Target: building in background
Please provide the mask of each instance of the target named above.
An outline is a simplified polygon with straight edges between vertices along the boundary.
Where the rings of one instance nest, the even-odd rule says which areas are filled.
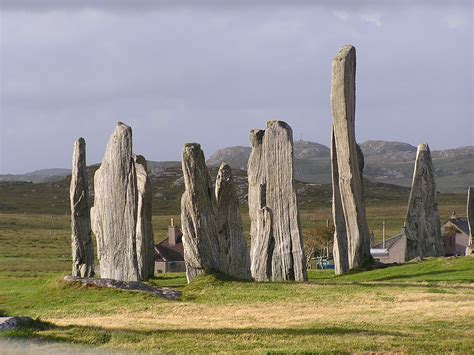
[[[468,223],[466,218],[458,217],[457,216],[455,211],[453,211],[452,215],[447,221],[443,223],[441,229],[444,243],[445,251],[445,256],[465,256],[466,252],[466,248],[468,244],[469,240],[469,228]]]
[[[166,239],[155,245],[155,274],[162,273],[181,272],[185,272],[184,253],[182,239],[182,233],[178,227],[174,225],[173,219],[171,219],[171,224],[168,228],[168,234]]]
[[[388,239],[381,243],[372,246],[371,250],[371,254],[373,258],[385,264],[399,263],[400,264],[405,262],[405,254],[407,245],[407,241],[404,226],[399,234]]]

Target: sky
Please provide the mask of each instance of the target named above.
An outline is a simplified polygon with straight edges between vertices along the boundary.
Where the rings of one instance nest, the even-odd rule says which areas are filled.
[[[354,44],[357,54],[356,95],[356,137],[359,142],[374,139],[401,141],[415,145],[427,141],[432,150],[474,145],[473,108],[473,1],[408,1],[297,1],[190,1],[96,0],[92,1],[0,0],[0,173],[23,173],[44,168],[70,168],[74,140],[81,136],[86,139],[88,164],[101,162],[108,138],[119,120],[132,127],[134,151],[150,160],[179,160],[183,143],[200,142],[207,157],[223,146],[249,145],[248,135],[251,128],[264,128],[268,119],[284,120],[292,126],[294,138],[329,144],[331,119],[330,101],[331,61],[342,45]]]

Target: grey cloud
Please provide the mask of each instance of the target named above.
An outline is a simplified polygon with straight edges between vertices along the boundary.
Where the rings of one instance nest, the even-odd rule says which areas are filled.
[[[47,2],[43,1],[2,1],[1,45],[0,172],[23,172],[39,168],[69,166],[73,139],[84,135],[88,144],[89,163],[100,161],[108,137],[117,121],[123,121],[133,126],[135,150],[153,160],[179,159],[182,143],[192,141],[200,141],[208,155],[222,146],[248,144],[248,130],[264,126],[267,119],[284,119],[292,125],[296,139],[301,137],[328,144],[331,119],[329,101],[331,59],[342,44],[353,43],[357,48],[357,135],[359,140],[374,139],[400,140],[415,144],[427,140],[434,149],[473,144],[472,117],[472,19],[468,2],[404,2],[399,7],[384,1],[320,3],[315,7],[304,1],[296,3],[259,1],[257,7],[244,2],[225,2],[226,6],[207,1],[198,6],[192,2],[116,1]],[[370,20],[370,14],[378,13],[381,26]],[[343,20],[334,14],[344,10],[349,16]],[[457,129],[444,129],[448,123]]]

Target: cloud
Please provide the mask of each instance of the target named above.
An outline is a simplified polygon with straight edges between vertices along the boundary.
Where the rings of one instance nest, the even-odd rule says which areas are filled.
[[[459,30],[468,29],[470,26],[472,31],[472,19],[468,14],[464,13],[465,14],[461,14],[457,13],[459,14],[451,14],[444,16],[442,20],[447,27],[453,30]]]
[[[348,11],[340,10],[335,10],[331,13],[333,13],[333,15],[339,19],[344,22],[348,20],[349,16],[350,16]]]
[[[374,25],[377,27],[381,27],[382,25],[382,20],[381,22],[382,14],[378,12],[365,12],[367,13],[362,13],[359,15],[362,20],[366,22]]]
[[[257,1],[260,6],[242,2],[231,2],[232,6],[214,5],[208,0],[203,7],[188,1],[173,2],[147,1],[0,1],[2,8],[0,47],[1,58],[0,123],[0,172],[23,172],[54,166],[70,166],[72,142],[79,136],[86,137],[89,163],[101,161],[108,136],[118,120],[133,125],[135,151],[153,160],[178,160],[183,142],[198,141],[208,154],[226,145],[248,145],[248,130],[264,126],[267,119],[288,120],[298,138],[303,131],[306,139],[328,144],[331,116],[329,100],[331,75],[331,60],[343,44],[353,43],[357,49],[357,139],[393,139],[415,144],[427,140],[434,149],[472,144],[472,66],[459,64],[459,53],[466,53],[465,63],[471,63],[472,34],[468,31],[448,31],[442,19],[446,14],[459,13],[448,6],[417,5],[395,6],[385,1],[371,2],[327,1],[314,6],[312,1],[284,2]],[[446,119],[452,119],[458,129],[439,133],[439,127],[445,125]]]

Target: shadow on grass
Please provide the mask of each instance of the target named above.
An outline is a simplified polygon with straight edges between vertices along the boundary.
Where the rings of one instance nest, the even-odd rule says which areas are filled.
[[[469,285],[453,284],[451,282],[443,283],[447,280],[412,281],[414,282],[395,282],[374,280],[372,281],[355,281],[323,282],[311,281],[310,284],[324,286],[358,286],[370,288],[390,287],[401,288],[438,288],[461,289],[467,289],[472,290],[474,287]],[[455,281],[468,284],[472,282],[470,279],[458,279]]]
[[[193,339],[212,336],[218,337],[228,337],[234,341],[238,341],[237,337],[260,336],[266,337],[321,336],[390,336],[403,337],[407,335],[400,332],[369,329],[358,327],[317,326],[309,328],[252,328],[234,329],[230,328],[210,329],[195,328],[148,330],[122,329],[108,329],[103,327],[71,325],[67,326],[57,326],[53,324],[37,320],[30,326],[2,333],[0,337],[32,340],[46,342],[58,342],[93,345],[97,346],[110,342],[112,338],[124,343],[138,343],[148,337],[175,337]]]

